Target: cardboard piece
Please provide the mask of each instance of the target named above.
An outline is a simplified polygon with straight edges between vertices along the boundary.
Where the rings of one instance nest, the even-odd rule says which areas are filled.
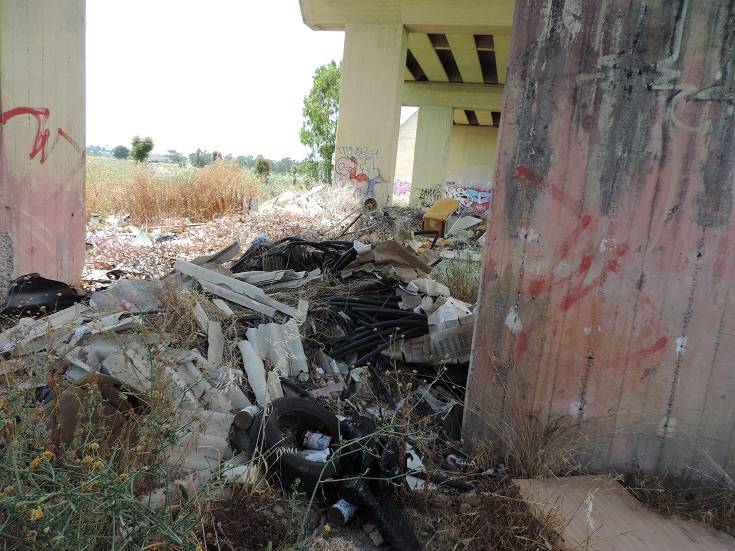
[[[554,479],[522,479],[514,480],[523,498],[541,515],[556,508],[563,521],[562,538],[567,549],[593,549],[597,551],[664,551],[681,550],[722,551],[735,549],[735,538],[698,522],[677,517],[665,518],[636,500],[616,481],[606,476],[576,476]]]

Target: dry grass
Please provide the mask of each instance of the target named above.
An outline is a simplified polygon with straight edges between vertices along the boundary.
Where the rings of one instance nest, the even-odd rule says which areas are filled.
[[[417,499],[415,494],[407,498],[410,502],[406,508],[424,549],[429,551],[480,550],[488,549],[549,551],[562,549],[559,533],[563,523],[561,519],[553,513],[542,515],[532,512],[529,505],[521,498],[517,488],[510,479],[485,479],[475,493],[460,496],[443,493],[428,493]]]
[[[677,515],[681,517],[693,519],[723,531],[735,537],[735,481],[716,464],[712,470],[715,474],[707,475],[699,472],[689,471],[677,475],[669,473],[654,477],[638,471],[631,473],[624,477],[625,488],[640,501],[665,516]]]
[[[452,260],[443,260],[432,272],[433,279],[447,286],[453,297],[471,304],[476,303],[478,294],[480,281],[480,264],[467,258],[459,258]]]
[[[570,417],[561,417],[545,421],[533,412],[525,411],[525,401],[517,390],[506,394],[504,410],[500,412],[482,412],[481,419],[488,429],[488,441],[474,443],[475,451],[488,466],[502,462],[510,475],[516,478],[531,478],[577,474],[586,471],[583,461],[593,446],[577,421]]]
[[[236,487],[231,495],[223,499],[210,501],[206,505],[202,519],[199,537],[208,551],[242,551],[274,549],[284,549],[295,542],[292,518],[293,511],[289,502],[277,491],[270,487],[264,492],[253,492],[244,487]],[[273,509],[276,504],[284,511],[282,517],[273,513]]]
[[[38,354],[17,359],[0,360],[0,369],[3,373],[0,406],[0,489],[0,538],[4,549],[119,549],[166,548],[183,551],[196,549],[193,531],[199,517],[198,503],[187,499],[175,510],[168,506],[150,507],[136,497],[138,493],[167,483],[174,476],[161,460],[178,438],[175,428],[168,421],[172,414],[168,402],[160,400],[166,386],[155,386],[150,394],[138,395],[104,378],[91,376],[64,390],[58,370],[60,364],[49,355]],[[59,399],[43,407],[36,402],[33,385],[28,391],[24,383],[35,378],[43,378]],[[27,369],[18,369],[26,363]]]
[[[255,176],[232,161],[220,161],[201,169],[174,169],[167,170],[145,165],[139,166],[119,161],[122,168],[111,169],[103,163],[89,162],[86,183],[86,206],[88,215],[94,213],[103,215],[123,213],[130,213],[132,223],[141,224],[155,222],[168,218],[188,218],[195,221],[209,220],[218,216],[240,212],[248,203],[250,198],[258,195],[260,182]]]

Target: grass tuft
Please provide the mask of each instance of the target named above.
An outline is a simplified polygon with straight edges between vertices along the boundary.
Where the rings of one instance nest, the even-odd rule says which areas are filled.
[[[432,272],[432,278],[448,287],[453,297],[468,303],[473,304],[477,301],[480,281],[480,264],[468,258],[460,258],[454,259],[444,259]]]

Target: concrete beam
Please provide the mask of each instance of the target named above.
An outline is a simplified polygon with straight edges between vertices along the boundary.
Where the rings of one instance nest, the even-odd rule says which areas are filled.
[[[403,106],[419,106],[426,105],[445,106],[463,109],[494,111],[502,111],[504,86],[495,85],[412,82],[404,82],[402,87],[401,102]]]
[[[467,83],[484,83],[483,76],[474,37],[472,34],[450,33],[446,35],[453,55],[457,64],[462,78],[462,82]]]
[[[493,35],[494,41],[494,47],[498,80],[499,84],[505,84],[508,66],[510,61],[510,33],[501,33]]]
[[[303,22],[313,30],[344,30],[346,23],[403,24],[411,32],[462,32],[491,33],[511,29],[515,2],[506,0],[453,0],[449,3],[445,0],[300,0]]]

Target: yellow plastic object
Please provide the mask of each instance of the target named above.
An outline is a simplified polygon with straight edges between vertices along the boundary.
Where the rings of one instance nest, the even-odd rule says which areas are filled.
[[[443,237],[445,229],[445,223],[448,217],[457,210],[460,204],[458,200],[450,198],[445,198],[439,200],[430,207],[423,217],[423,227],[424,231],[436,231]]]

